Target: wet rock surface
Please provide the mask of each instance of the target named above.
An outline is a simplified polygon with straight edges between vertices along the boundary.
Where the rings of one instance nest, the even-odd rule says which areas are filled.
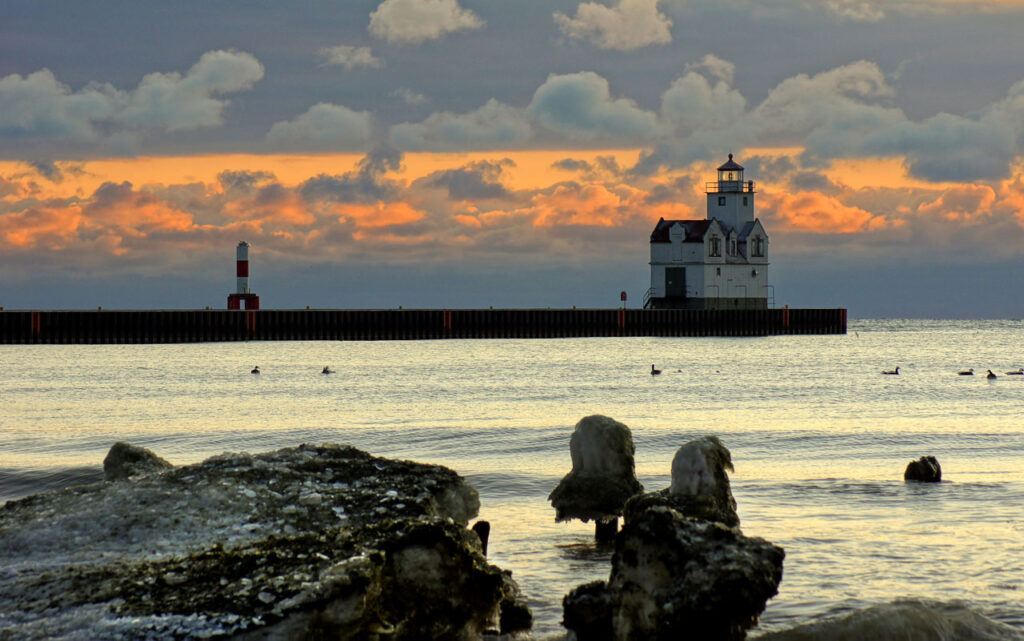
[[[636,477],[634,458],[635,448],[630,430],[627,426],[606,416],[594,415],[581,419],[576,425],[570,441],[572,469],[548,496],[556,512],[556,521],[566,521],[572,519],[609,521],[621,517],[624,504],[631,497],[642,492],[643,487]]]
[[[160,472],[172,468],[172,464],[149,450],[123,442],[118,442],[112,446],[103,462],[105,480],[110,481],[124,480],[132,477]]]
[[[739,526],[740,522],[730,484],[727,471],[734,471],[730,452],[716,436],[706,436],[686,443],[676,451],[672,464],[672,481],[669,488],[636,496],[630,499],[624,507],[624,520],[628,522],[647,509],[660,505],[674,509],[687,516],[702,520],[719,522],[731,527]]]
[[[768,599],[776,594],[782,578],[784,550],[762,539],[746,537],[736,528],[730,528],[718,523],[695,520],[663,506],[655,506],[637,515],[627,523],[617,537],[609,582],[586,584],[575,589],[564,599],[564,625],[573,631],[578,641],[700,639],[704,641],[735,641],[744,639],[747,631],[755,625]]]
[[[908,464],[905,470],[904,477],[904,481],[937,482],[941,482],[942,478],[941,467],[935,456],[922,456],[918,460],[912,461]]]
[[[476,491],[448,468],[376,458],[349,446],[301,446],[258,455],[225,454],[200,463],[121,481],[64,489],[10,502],[0,508],[0,638],[37,639],[181,639],[204,638],[271,639],[322,638],[371,639],[469,639],[505,624],[506,632],[529,626],[529,614],[510,575],[485,561],[477,535],[465,527],[480,507]]]

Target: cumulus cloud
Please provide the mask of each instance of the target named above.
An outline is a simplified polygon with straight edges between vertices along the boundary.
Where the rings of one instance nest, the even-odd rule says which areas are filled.
[[[587,41],[602,49],[630,51],[656,44],[666,44],[672,41],[670,30],[673,21],[658,10],[658,0],[621,0],[616,6],[610,7],[594,2],[585,2],[578,4],[575,17],[570,17],[560,12],[554,13],[554,20],[563,34],[572,39]]]
[[[386,173],[400,170],[402,155],[400,151],[392,147],[378,147],[364,156],[353,171],[340,175],[320,174],[305,181],[299,187],[299,191],[307,201],[325,201],[355,203],[371,203],[381,200],[391,200],[400,192],[400,185],[395,181],[387,178]]]
[[[492,99],[475,111],[460,115],[447,112],[434,113],[421,123],[402,123],[391,128],[390,139],[395,146],[411,151],[422,150],[458,150],[512,148],[522,146],[533,137],[532,126],[522,111]]]
[[[735,66],[712,56],[706,56],[704,64],[695,67],[673,82],[669,90],[663,94],[661,112],[663,117],[678,133],[687,134],[703,129],[718,129],[736,124],[743,117],[746,107],[746,99],[729,85]],[[698,69],[705,70],[717,80],[713,85]]]
[[[326,103],[319,103],[310,108],[307,112],[290,121],[283,121],[273,124],[266,137],[267,141],[273,146],[286,149],[338,150],[364,147],[372,136],[372,117],[368,111],[357,112],[343,106]]]
[[[219,94],[232,93],[251,88],[265,73],[262,65],[252,54],[230,51],[212,51],[204,54],[196,64],[184,75],[177,73],[153,73],[145,76],[138,87],[131,95],[127,105],[117,113],[115,120],[131,127],[155,128],[173,131],[216,126],[222,124],[222,113],[229,101],[212,97]]]
[[[498,161],[479,161],[464,167],[434,172],[421,180],[426,185],[446,188],[449,197],[453,200],[479,200],[503,198],[507,197],[511,194],[500,181],[503,172],[506,168],[515,166],[514,162],[508,158]]]
[[[485,24],[476,14],[459,6],[458,0],[385,0],[370,14],[369,33],[388,42],[397,43],[417,44],[429,40],[434,40],[456,31],[480,28]]]
[[[397,88],[388,94],[390,96],[398,98],[409,105],[417,105],[426,103],[428,101],[427,97],[408,88]]]
[[[765,218],[781,224],[780,228],[828,234],[840,233],[845,234],[872,231],[886,227],[888,223],[885,218],[860,208],[847,205],[840,200],[817,192],[800,192],[793,194],[780,193],[766,196],[762,200]]]
[[[529,117],[547,128],[565,134],[574,139],[611,139],[628,140],[634,144],[642,144],[659,134],[660,128],[656,114],[640,109],[633,100],[623,98],[613,99],[606,79],[593,72],[583,72],[573,74],[551,75],[543,85],[537,89],[525,112]]]
[[[384,62],[372,55],[371,47],[357,47],[345,45],[320,48],[319,54],[324,60],[324,65],[336,65],[341,66],[348,70],[359,68],[381,68]]]
[[[30,138],[53,139],[68,139],[76,141],[94,140],[98,137],[93,123],[110,119],[115,114],[126,99],[125,95],[108,85],[90,85],[76,92],[58,81],[49,69],[43,69],[24,77],[15,73],[0,79],[0,138],[16,140]]]

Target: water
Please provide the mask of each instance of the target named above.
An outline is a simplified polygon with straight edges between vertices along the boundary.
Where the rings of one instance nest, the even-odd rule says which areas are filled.
[[[481,517],[492,522],[490,559],[513,572],[535,610],[537,638],[560,636],[561,598],[572,586],[608,576],[610,554],[592,544],[593,524],[557,524],[546,496],[571,466],[567,447],[574,423],[586,414],[604,413],[632,427],[638,475],[648,490],[667,487],[670,460],[681,443],[703,434],[717,434],[731,450],[736,467],[732,482],[744,533],[781,544],[787,553],[781,591],[769,604],[756,635],[905,597],[966,604],[971,610],[1024,630],[1021,586],[1024,575],[1024,376],[957,377],[958,369],[1009,371],[1024,365],[1021,321],[887,321],[852,321],[847,335],[746,338],[624,338],[378,342],[270,342],[128,346],[0,346],[0,501],[72,483],[101,480],[101,462],[111,444],[119,439],[147,447],[178,465],[228,451],[264,451],[306,442],[344,442],[379,455],[447,465],[467,477],[481,491]],[[924,454],[939,457],[947,482],[937,485],[903,484],[905,463]],[[647,374],[653,362],[665,372],[657,378]],[[880,375],[899,364],[901,376]],[[319,374],[328,363],[337,374]],[[247,373],[258,364],[262,376]]]

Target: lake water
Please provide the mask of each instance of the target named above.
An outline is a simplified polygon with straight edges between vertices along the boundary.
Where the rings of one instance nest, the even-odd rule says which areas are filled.
[[[536,638],[560,637],[561,597],[580,583],[608,576],[610,553],[593,546],[593,524],[556,524],[546,497],[571,466],[568,445],[575,422],[597,412],[626,423],[634,435],[638,476],[648,491],[667,487],[672,454],[686,441],[707,434],[717,434],[731,451],[736,469],[731,478],[744,533],[769,539],[787,550],[783,582],[753,636],[904,597],[965,603],[971,610],[1024,631],[1024,376],[1002,375],[1024,365],[1022,321],[851,321],[848,335],[739,338],[622,338],[381,342],[274,342],[85,346],[0,346],[0,501],[63,485],[102,479],[101,460],[118,439],[146,447],[178,465],[228,451],[263,451],[310,442],[346,442],[374,454],[447,465],[466,477],[481,491],[481,518],[491,521],[490,561],[513,572],[534,610]],[[941,462],[946,483],[905,485],[901,477],[908,460],[934,454]],[[656,378],[648,375],[652,362],[665,372]],[[989,367],[1001,376],[992,382],[983,376]],[[880,375],[899,364],[901,376]],[[957,376],[971,366],[981,375]],[[320,375],[325,364],[338,373]],[[248,374],[258,364],[263,375]]]

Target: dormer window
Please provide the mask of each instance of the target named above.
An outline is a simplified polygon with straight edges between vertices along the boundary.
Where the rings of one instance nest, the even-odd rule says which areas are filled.
[[[729,248],[729,255],[732,256],[736,256],[737,254],[737,249],[736,240],[734,239],[730,241]]]
[[[712,236],[709,241],[709,256],[714,257],[720,257],[721,255],[720,239],[718,237]]]
[[[751,256],[756,257],[764,257],[764,239],[759,236],[754,236],[751,240]]]

